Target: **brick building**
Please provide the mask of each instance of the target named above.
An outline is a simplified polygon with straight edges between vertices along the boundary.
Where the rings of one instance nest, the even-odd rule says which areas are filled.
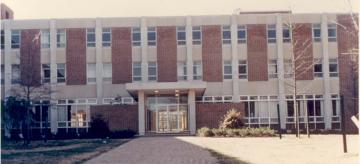
[[[2,20],[1,25],[1,49],[2,97],[11,96],[24,78],[27,71],[31,70],[35,85],[43,84],[55,91],[50,94],[48,99],[38,99],[33,110],[36,117],[36,128],[43,130],[48,128],[54,133],[87,130],[92,117],[100,113],[113,131],[128,128],[136,130],[142,135],[149,133],[184,133],[195,134],[196,129],[204,126],[216,127],[221,117],[231,108],[239,109],[244,115],[247,126],[255,127],[264,126],[274,127],[278,124],[277,105],[280,109],[281,129],[294,129],[295,113],[293,107],[294,97],[298,103],[300,125],[303,129],[305,122],[309,121],[311,129],[340,129],[340,94],[345,96],[345,109],[347,129],[352,132],[356,131],[349,118],[358,112],[357,105],[353,102],[355,83],[351,83],[357,76],[352,67],[351,55],[354,48],[358,46],[357,32],[349,15],[332,13],[320,14],[294,14],[286,12],[253,12],[228,15],[123,18],[58,19],[42,20]],[[293,96],[294,78],[296,78],[297,96]]]

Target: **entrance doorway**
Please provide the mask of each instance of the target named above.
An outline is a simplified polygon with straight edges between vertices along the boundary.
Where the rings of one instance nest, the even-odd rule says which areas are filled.
[[[161,133],[175,133],[183,131],[187,129],[187,105],[185,104],[158,104],[155,106],[156,110],[157,119],[156,128],[156,132]]]

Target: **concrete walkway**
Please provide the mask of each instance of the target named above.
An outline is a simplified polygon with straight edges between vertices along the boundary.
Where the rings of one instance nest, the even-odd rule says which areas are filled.
[[[120,163],[121,164],[213,164],[218,162],[214,157],[212,157],[208,151],[196,145],[185,142],[174,137],[142,137],[133,140],[107,152],[86,162],[88,164]]]

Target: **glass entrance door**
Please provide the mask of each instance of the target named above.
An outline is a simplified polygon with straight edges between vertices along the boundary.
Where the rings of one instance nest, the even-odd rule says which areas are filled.
[[[156,106],[157,120],[156,131],[159,133],[174,133],[186,130],[187,128],[187,110],[183,110],[186,109],[186,105],[174,104],[159,104],[157,105]]]

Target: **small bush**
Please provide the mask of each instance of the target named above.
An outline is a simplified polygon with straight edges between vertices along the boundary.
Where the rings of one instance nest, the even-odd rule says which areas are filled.
[[[108,125],[104,120],[102,116],[103,115],[96,115],[96,116],[92,118],[91,125],[90,129],[89,130],[91,136],[95,138],[105,138],[109,136],[110,132]]]
[[[214,136],[214,134],[211,129],[210,129],[206,127],[203,127],[197,130],[197,135],[201,137],[207,137]]]
[[[226,129],[221,128],[219,129],[212,129],[212,131],[214,135],[214,136],[219,137],[227,136],[226,135]]]
[[[131,138],[135,136],[136,132],[130,129],[124,129],[126,130],[122,130],[111,132],[110,135],[111,138]]]
[[[219,128],[231,129],[240,128],[244,126],[244,124],[243,120],[241,116],[241,113],[235,109],[230,109],[225,115],[222,121],[221,122],[220,121]]]

